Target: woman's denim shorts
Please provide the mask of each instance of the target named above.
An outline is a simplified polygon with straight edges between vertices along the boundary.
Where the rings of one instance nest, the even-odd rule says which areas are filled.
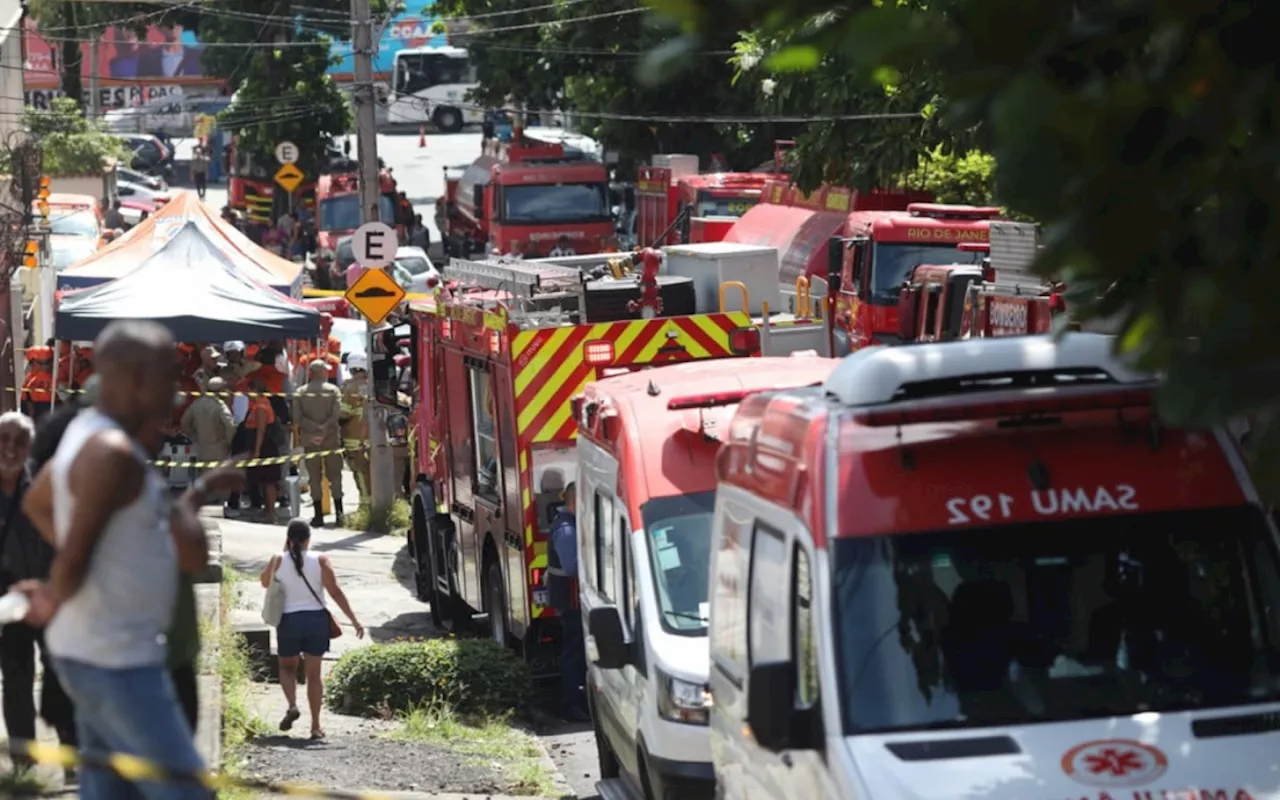
[[[319,657],[328,652],[330,640],[329,635],[329,616],[326,610],[305,610],[283,614],[277,629],[277,648],[279,657],[293,657],[304,655]]]

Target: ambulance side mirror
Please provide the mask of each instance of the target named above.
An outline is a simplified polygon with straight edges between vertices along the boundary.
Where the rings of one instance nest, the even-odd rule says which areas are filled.
[[[587,620],[588,635],[591,637],[594,651],[593,661],[600,669],[620,669],[630,663],[630,652],[623,633],[623,625],[620,611],[615,606],[604,606],[590,609]]]
[[[747,692],[747,722],[757,743],[768,751],[775,752],[791,749],[811,749],[820,746],[821,736],[815,735],[818,706],[805,709],[796,709],[797,674],[793,661],[755,664],[749,670]]]

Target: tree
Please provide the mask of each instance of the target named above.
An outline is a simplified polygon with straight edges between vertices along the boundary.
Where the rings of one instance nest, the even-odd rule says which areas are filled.
[[[155,6],[142,2],[135,3],[125,2],[116,3],[88,2],[81,0],[30,0],[30,10],[36,22],[37,29],[57,54],[60,71],[60,90],[78,105],[83,97],[84,43],[103,34],[108,26],[124,25],[140,33],[145,33],[146,23],[142,14],[154,14]]]
[[[39,143],[42,154],[42,173],[49,175],[74,175],[100,173],[111,160],[127,161],[129,154],[120,139],[107,133],[101,121],[85,119],[76,100],[70,97],[53,98],[51,109],[46,111],[29,108],[24,111],[22,124],[32,138]],[[8,152],[0,149],[0,171],[9,172]]]
[[[903,173],[894,181],[892,185],[910,189],[918,189],[931,192],[939,203],[990,205],[998,203],[995,195],[993,178],[995,166],[994,158],[976,149],[962,154],[945,152],[939,145],[934,150],[920,155],[915,167]]]
[[[654,153],[695,153],[706,163],[713,153],[722,153],[730,163],[741,167],[755,164],[772,154],[774,137],[792,134],[789,126],[722,124],[667,120],[755,113],[755,92],[735,84],[731,48],[738,35],[730,28],[676,38],[662,71],[668,85],[650,86],[636,80],[647,49],[659,46],[676,32],[626,0],[587,0],[546,8],[515,0],[445,0],[433,7],[434,13],[471,18],[470,32],[453,37],[473,51],[480,87],[471,100],[482,107],[573,111],[582,130],[619,155],[623,174]]]
[[[925,64],[944,104],[949,130],[978,130],[995,161],[999,197],[1044,223],[1047,241],[1037,269],[1063,278],[1072,290],[1067,300],[1075,313],[1118,320],[1117,346],[1147,368],[1163,370],[1160,412],[1174,423],[1203,424],[1273,409],[1280,394],[1280,268],[1280,219],[1272,212],[1280,198],[1273,154],[1280,143],[1280,84],[1275,77],[1279,55],[1256,44],[1268,20],[1263,5],[1189,0],[1183,2],[1081,3],[1058,0],[1029,4],[1012,0],[945,0],[920,6],[866,1],[795,0],[785,5],[759,0],[699,0],[695,6],[668,0],[663,6],[702,29],[724,8],[748,17],[760,31],[790,31],[819,15],[833,15],[833,25],[793,42],[818,54],[840,53],[868,77],[881,70],[905,75]],[[1280,425],[1263,424],[1254,441],[1260,480],[1274,493],[1280,485]]]

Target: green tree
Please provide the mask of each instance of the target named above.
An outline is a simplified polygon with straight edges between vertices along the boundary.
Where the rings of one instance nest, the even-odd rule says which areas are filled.
[[[113,3],[89,2],[82,0],[30,0],[29,7],[38,30],[56,54],[60,75],[60,90],[79,105],[83,96],[84,42],[102,35],[110,25],[124,25],[138,32],[144,32],[147,24],[141,15],[149,13],[154,15],[155,7],[147,3],[117,2]]]
[[[908,76],[925,64],[945,103],[946,125],[951,130],[978,130],[996,164],[997,193],[1006,202],[1044,223],[1046,243],[1038,268],[1066,279],[1074,313],[1115,320],[1118,347],[1165,375],[1159,405],[1166,418],[1176,423],[1212,423],[1274,407],[1280,392],[1280,322],[1274,298],[1280,295],[1280,221],[1273,212],[1280,197],[1273,156],[1280,139],[1278,54],[1255,44],[1267,24],[1265,5],[1200,1],[1083,4],[1058,0],[1031,4],[1009,0],[945,0],[920,6],[867,1],[794,0],[785,5],[759,0],[664,0],[662,6],[696,27],[707,28],[723,8],[748,17],[759,31],[788,31],[824,13],[836,19],[828,29],[793,41],[818,55],[839,52],[868,77],[884,71]],[[1255,443],[1260,479],[1274,492],[1280,485],[1280,426],[1260,427]]]
[[[107,133],[99,121],[86,119],[81,112],[78,102],[70,97],[58,97],[53,99],[51,109],[46,111],[27,108],[22,116],[23,126],[40,145],[42,153],[42,173],[55,176],[99,173],[113,160],[127,160],[129,154],[120,139]],[[9,168],[7,151],[0,150],[0,171],[7,172]]]
[[[647,85],[636,79],[647,52],[679,32],[626,0],[588,0],[535,9],[520,0],[444,0],[433,7],[433,13],[470,19],[470,33],[454,38],[473,51],[480,87],[471,100],[482,107],[574,111],[579,128],[619,155],[623,174],[654,153],[694,153],[706,164],[713,153],[721,153],[734,167],[750,167],[771,155],[775,136],[790,136],[795,126],[723,124],[675,120],[711,116],[733,116],[756,113],[755,90],[735,84],[732,46],[738,37],[733,27],[676,37],[660,67],[668,85]]]
[[[997,204],[994,183],[995,162],[993,156],[974,149],[964,153],[947,153],[940,145],[933,150],[919,155],[916,167],[902,173],[893,184],[904,188],[925,190],[932,193],[940,203],[952,203],[982,205]]]

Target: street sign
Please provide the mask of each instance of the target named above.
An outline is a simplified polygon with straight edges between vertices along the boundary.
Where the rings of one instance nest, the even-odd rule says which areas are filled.
[[[294,165],[290,163],[286,163],[274,174],[274,180],[284,189],[291,194],[296,190],[298,186],[305,178],[304,173]]]
[[[395,229],[386,224],[379,222],[369,222],[359,227],[355,232],[352,239],[353,254],[357,263],[368,268],[378,268],[387,266],[394,260],[398,245]]]
[[[296,145],[290,141],[282,141],[275,147],[275,155],[279,163],[283,165],[288,164],[293,164],[297,162],[300,154]]]
[[[373,325],[379,325],[397,305],[405,299],[407,293],[385,271],[377,269],[367,269],[347,291],[345,297],[349,304],[354,307]]]

